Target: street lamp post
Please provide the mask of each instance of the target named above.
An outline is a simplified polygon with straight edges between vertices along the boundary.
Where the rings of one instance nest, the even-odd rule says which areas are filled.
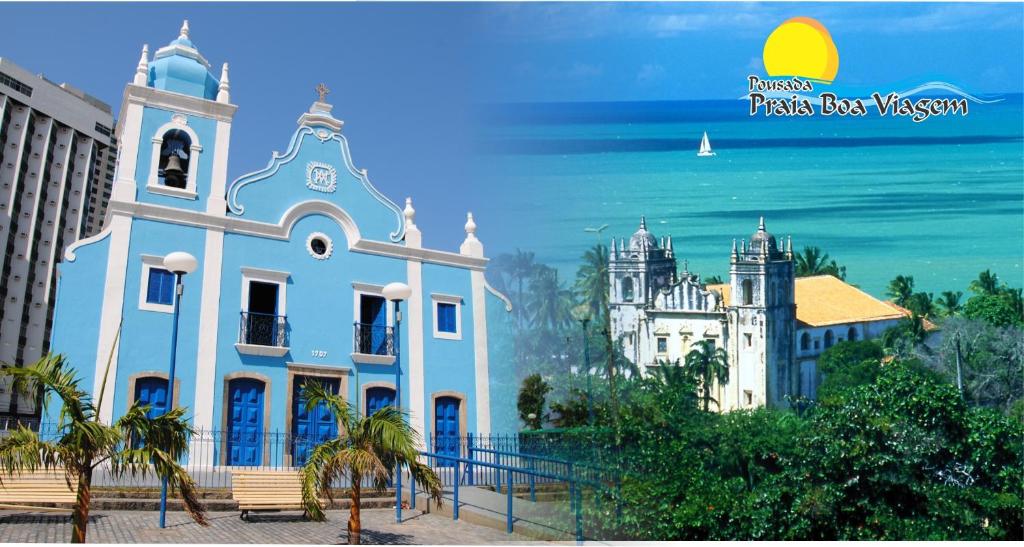
[[[180,303],[183,292],[183,276],[194,271],[198,265],[197,259],[193,256],[181,251],[168,254],[163,261],[164,267],[175,275],[175,285],[169,367],[166,408],[165,413],[170,411],[173,406],[176,356]],[[160,528],[165,528],[166,520],[167,490],[168,481],[166,476],[162,479],[159,523]]]
[[[411,289],[408,285],[398,282],[392,282],[385,286],[382,291],[384,297],[389,301],[393,302],[394,310],[394,325],[393,340],[395,359],[395,407],[401,410],[401,372],[400,349],[400,333],[401,315],[400,304],[403,300],[407,300],[411,294]],[[396,476],[395,480],[396,490],[396,523],[402,523],[402,473],[400,462],[396,467]]]

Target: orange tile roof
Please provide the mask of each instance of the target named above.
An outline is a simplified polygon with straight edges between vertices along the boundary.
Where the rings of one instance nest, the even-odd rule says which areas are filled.
[[[821,275],[795,279],[796,320],[813,327],[848,323],[896,319],[909,315],[909,311],[887,302],[882,301],[847,283],[831,275]],[[707,285],[708,290],[716,290],[722,293],[724,305],[728,306],[731,301],[729,284]]]

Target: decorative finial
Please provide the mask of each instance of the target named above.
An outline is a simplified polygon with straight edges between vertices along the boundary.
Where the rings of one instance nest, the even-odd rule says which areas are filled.
[[[319,99],[317,100],[320,102],[326,102],[326,95],[330,93],[330,91],[325,84],[321,82],[316,86],[315,90],[318,94]]]
[[[147,85],[148,79],[148,45],[144,43],[134,79],[132,84],[143,86]]]
[[[732,255],[737,255],[737,240],[734,238],[732,242]]]
[[[475,237],[475,233],[477,226],[473,218],[473,214],[469,211],[467,214],[467,221],[464,227],[467,234],[467,238],[471,238]]]
[[[230,85],[228,73],[228,63],[225,62],[223,65],[218,89],[218,93],[216,98],[217,102],[226,103],[230,102]]]
[[[787,235],[787,253],[792,253],[792,238],[790,234],[788,237]]]
[[[761,216],[759,221],[759,225],[758,230],[762,232],[765,231],[765,225],[764,216]]]
[[[187,19],[185,19],[181,28],[180,31],[179,39],[189,39],[189,23]]]
[[[640,225],[640,229],[645,230],[646,230],[646,223],[645,216],[642,216],[641,219]]]
[[[412,198],[407,196],[405,208],[403,212],[406,222],[407,226],[415,226],[414,218],[415,216],[415,211],[412,204]]]
[[[746,243],[745,239],[741,239],[740,250],[741,253],[745,253],[746,251]]]

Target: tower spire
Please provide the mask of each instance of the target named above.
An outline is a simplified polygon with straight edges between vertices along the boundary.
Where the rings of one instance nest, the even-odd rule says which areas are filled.
[[[228,73],[228,63],[225,62],[223,65],[218,89],[218,93],[216,98],[217,102],[226,103],[230,103],[230,85]]]
[[[133,81],[133,85],[145,86],[148,82],[148,44],[143,44],[142,51]]]
[[[763,232],[766,230],[764,216],[760,216],[758,231]]]
[[[189,23],[187,19],[185,19],[182,26],[180,30],[179,39],[188,40],[190,31],[189,27]]]
[[[640,225],[640,229],[645,230],[647,229],[646,223],[645,216],[642,216],[641,219]]]

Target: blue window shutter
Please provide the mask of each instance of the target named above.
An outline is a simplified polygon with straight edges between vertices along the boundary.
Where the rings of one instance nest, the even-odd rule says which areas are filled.
[[[160,289],[161,277],[159,274],[159,270],[155,268],[151,268],[149,271],[147,291],[147,297],[146,299],[147,303],[158,303],[160,299]]]
[[[158,268],[150,268],[147,289],[147,302],[157,304],[169,305],[173,303],[174,274],[166,270]]]
[[[454,333],[457,332],[456,325],[456,310],[454,304],[446,303],[438,303],[437,308],[437,314],[438,332]]]

